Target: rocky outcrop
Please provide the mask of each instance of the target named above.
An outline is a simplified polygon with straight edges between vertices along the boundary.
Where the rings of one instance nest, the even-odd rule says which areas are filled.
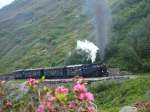
[[[138,112],[137,108],[135,107],[129,106],[125,106],[118,112]]]

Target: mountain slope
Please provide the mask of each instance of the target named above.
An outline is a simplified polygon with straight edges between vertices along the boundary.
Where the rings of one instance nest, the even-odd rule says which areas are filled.
[[[21,1],[17,1],[0,11],[0,46],[1,50],[0,54],[1,72],[16,68],[37,67],[49,66],[54,65],[63,64],[64,57],[69,53],[76,43],[76,39],[80,37],[81,38],[86,36],[86,32],[90,28],[84,16],[81,15],[81,5],[78,4],[83,2],[75,2],[70,0],[67,4],[65,2],[57,0],[44,0],[40,1],[34,0],[23,0]]]
[[[109,63],[114,63],[113,67],[114,66],[118,66],[122,68],[127,70],[138,71],[150,71],[150,23],[150,1],[148,0],[120,0],[122,1],[117,1],[112,4],[113,23],[112,34],[112,38],[109,51],[108,51]]]
[[[13,70],[21,68],[31,68],[53,66],[59,65],[63,65],[67,55],[75,48],[76,42],[79,39],[88,39],[94,42],[94,35],[92,31],[92,26],[90,20],[87,15],[83,14],[82,9],[85,2],[84,0],[77,0],[79,1],[71,0],[66,1],[64,0],[16,0],[15,2],[8,6],[0,10],[0,73],[10,72]],[[130,70],[144,69],[149,70],[150,61],[149,57],[150,57],[150,21],[150,5],[149,0],[110,0],[113,18],[113,25],[111,39],[109,46],[107,50],[106,57],[105,61],[107,62],[109,66],[118,66],[123,69]]]

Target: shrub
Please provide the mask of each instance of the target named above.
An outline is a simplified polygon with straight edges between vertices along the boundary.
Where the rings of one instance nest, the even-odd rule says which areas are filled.
[[[32,79],[28,79],[26,82],[26,86],[28,89],[27,93],[22,97],[21,98],[16,100],[12,99],[10,99],[6,96],[9,96],[4,90],[3,95],[5,95],[5,97],[2,98],[0,105],[0,112],[2,111],[9,112],[9,111],[14,112],[56,112],[96,112],[97,108],[95,104],[93,103],[94,101],[94,97],[92,93],[88,91],[87,87],[86,89],[86,84],[84,80],[79,78],[76,78],[72,81],[74,81],[74,85],[71,90],[64,86],[59,86],[55,88],[50,88],[45,86],[41,86],[41,84],[43,81],[43,79],[39,80]],[[2,83],[1,81],[0,85],[1,83],[0,89],[4,89],[1,87],[4,87],[1,85],[5,82]],[[0,95],[1,97],[1,93]]]

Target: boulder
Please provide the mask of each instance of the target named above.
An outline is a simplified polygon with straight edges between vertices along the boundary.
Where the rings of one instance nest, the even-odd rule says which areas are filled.
[[[14,100],[18,100],[24,96],[28,91],[28,89],[26,85],[26,83],[18,83],[11,81],[10,81],[6,83],[4,87],[8,95],[7,94],[7,98]]]
[[[118,112],[138,112],[137,108],[135,107],[129,106],[125,106]]]

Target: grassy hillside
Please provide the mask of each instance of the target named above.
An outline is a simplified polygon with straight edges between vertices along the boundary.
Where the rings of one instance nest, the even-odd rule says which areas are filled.
[[[10,71],[16,68],[40,67],[49,66],[53,66],[57,65],[64,64],[64,59],[69,52],[75,47],[76,41],[79,38],[87,37],[87,32],[90,28],[84,16],[82,16],[80,12],[81,8],[79,4],[82,1],[77,2],[71,1],[66,4],[58,0],[44,0],[40,1],[34,0],[23,0],[21,1],[17,1],[0,11],[0,25],[0,50],[1,48],[0,57],[0,72],[5,72]],[[10,13],[10,15],[7,14]]]
[[[109,45],[107,57],[108,63],[112,66],[118,66],[122,68],[123,69],[135,71],[150,71],[150,45],[150,21],[149,23],[150,17],[150,1],[148,0],[119,0],[121,1],[114,0],[116,1],[111,0],[113,1],[111,5],[112,7],[113,22],[112,35],[111,43]]]
[[[113,81],[109,81],[99,82],[94,85],[90,87],[92,92],[95,93],[96,101],[97,104],[99,108],[102,112],[117,112],[119,111],[121,107],[126,106],[131,106],[136,103],[138,102],[145,101],[150,102],[150,77],[148,76],[144,76],[137,78],[137,79],[126,81],[122,83],[118,82],[118,83]]]
[[[74,0],[70,0],[67,2],[64,0],[17,0],[14,3],[0,10],[0,73],[5,73],[20,68],[30,68],[43,67],[50,66],[63,65],[67,55],[75,48],[76,42],[79,39],[88,39],[94,41],[93,37],[91,21],[87,16],[82,13],[82,7],[85,1],[81,0],[76,1]],[[106,60],[109,66],[118,66],[123,69],[130,70],[144,69],[149,71],[150,59],[149,61],[150,51],[150,36],[150,26],[149,22],[150,16],[150,5],[148,0],[110,0],[110,4],[112,9],[113,21],[113,26],[110,44],[107,50]]]

